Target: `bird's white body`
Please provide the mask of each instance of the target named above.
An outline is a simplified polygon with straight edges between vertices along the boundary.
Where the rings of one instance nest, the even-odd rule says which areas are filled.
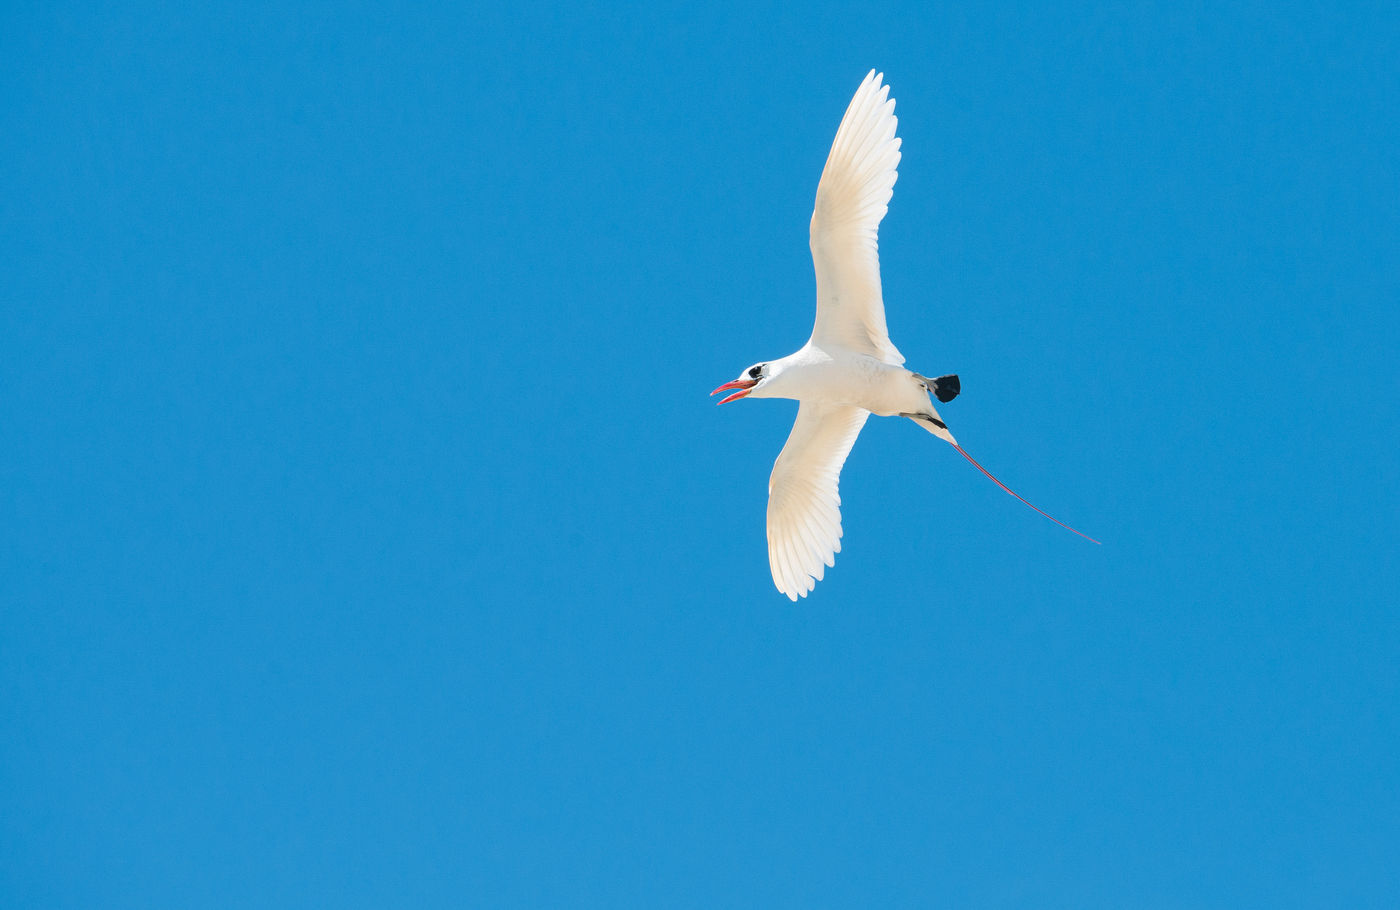
[[[749,393],[748,397],[788,398],[803,401],[818,401],[859,407],[877,416],[897,416],[922,412],[938,416],[929,399],[927,389],[915,374],[901,366],[887,364],[868,354],[849,351],[833,344],[823,347],[809,342],[802,349],[780,360],[765,364],[775,371],[771,379]]]
[[[777,589],[794,601],[810,592],[840,549],[841,527],[838,486],[841,468],[868,416],[905,416],[948,443],[1013,496],[1020,497],[987,472],[960,447],[933,406],[928,393],[937,390],[941,401],[952,400],[959,388],[955,375],[931,380],[903,368],[904,358],[888,337],[880,279],[876,231],[887,210],[901,156],[893,103],[879,73],[872,70],[861,84],[844,115],[820,180],[810,227],[810,242],[817,283],[817,312],[811,339],[799,351],[780,359],[751,366],[739,378],[714,390],[738,389],[721,403],[744,397],[796,398],[800,403],[797,419],[770,477],[767,528],[771,572]]]

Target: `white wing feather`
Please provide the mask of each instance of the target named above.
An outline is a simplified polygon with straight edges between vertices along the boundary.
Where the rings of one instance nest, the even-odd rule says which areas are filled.
[[[770,476],[767,526],[770,566],[777,589],[795,602],[799,596],[805,597],[823,577],[825,567],[834,565],[834,553],[839,552],[842,533],[838,487],[840,471],[870,412],[859,407],[811,402],[802,402],[793,428]]]
[[[879,271],[877,229],[886,214],[901,155],[893,100],[887,100],[889,86],[882,86],[882,75],[872,70],[857,90],[841,122],[819,183],[810,229],[810,244],[816,273],[817,313],[811,342],[820,347],[836,346],[875,357],[886,363],[899,366],[905,360],[888,338]]]

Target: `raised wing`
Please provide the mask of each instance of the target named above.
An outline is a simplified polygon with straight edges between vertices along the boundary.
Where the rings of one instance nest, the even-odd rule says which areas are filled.
[[[767,532],[771,572],[777,589],[794,601],[808,594],[823,576],[825,567],[834,565],[834,554],[840,550],[841,526],[838,486],[840,471],[870,412],[855,406],[802,402],[795,423],[770,475]]]
[[[889,340],[882,297],[877,244],[877,227],[886,213],[901,156],[893,100],[887,100],[889,88],[881,85],[882,75],[872,70],[857,90],[841,122],[818,186],[810,230],[810,244],[816,273],[817,311],[812,340],[819,347],[834,345],[876,357],[887,364],[900,365],[905,359]]]

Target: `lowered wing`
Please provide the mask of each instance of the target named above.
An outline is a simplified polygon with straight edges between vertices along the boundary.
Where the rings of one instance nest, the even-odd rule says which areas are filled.
[[[840,471],[870,412],[858,407],[803,401],[788,439],[775,464],[770,478],[767,517],[767,533],[771,571],[777,589],[794,601],[810,592],[839,551],[842,533],[838,487]]]

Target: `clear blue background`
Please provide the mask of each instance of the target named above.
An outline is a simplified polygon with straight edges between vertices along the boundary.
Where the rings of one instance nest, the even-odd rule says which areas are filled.
[[[1400,272],[1400,14],[1394,4],[714,4],[627,4],[9,4],[0,18],[0,900],[7,907],[555,906],[1390,907],[1400,905],[1400,474],[1396,459]],[[710,388],[805,341],[813,313],[806,226],[817,177],[844,106],[869,67],[884,70],[899,102],[904,162],[881,242],[890,327],[914,370],[961,373],[964,394],[942,411],[966,448],[1032,501],[1105,542],[1096,548],[1034,515],[907,421],[870,422],[843,473],[846,547],[812,597],[794,606],[771,588],[762,529],[767,476],[796,410],[791,401],[712,406]]]

